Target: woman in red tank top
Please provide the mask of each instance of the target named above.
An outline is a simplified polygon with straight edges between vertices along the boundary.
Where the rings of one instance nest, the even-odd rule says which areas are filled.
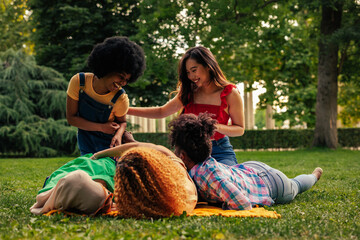
[[[235,85],[231,84],[226,78],[211,51],[206,48],[201,46],[197,46],[189,49],[180,60],[178,68],[179,77],[178,86],[178,93],[174,98],[164,105],[159,107],[130,107],[128,113],[130,115],[151,118],[163,118],[181,110],[184,113],[191,113],[198,114],[201,112],[208,112],[214,114],[211,116],[219,122],[216,125],[216,132],[212,138],[213,149],[212,150],[212,157],[221,162],[228,165],[233,165],[237,163],[236,157],[228,137],[241,136],[244,134],[244,118],[243,103],[240,94]]]

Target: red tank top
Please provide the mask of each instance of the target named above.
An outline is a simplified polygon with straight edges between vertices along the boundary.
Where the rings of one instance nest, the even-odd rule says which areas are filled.
[[[184,107],[183,113],[192,113],[196,115],[206,112],[213,114],[212,118],[215,119],[221,124],[227,125],[229,120],[229,114],[225,112],[225,108],[226,109],[228,105],[226,101],[226,96],[231,92],[233,88],[237,87],[231,83],[224,88],[220,95],[221,102],[220,106],[215,105],[201,104],[196,104],[192,102],[191,102]],[[212,136],[212,139],[218,140],[224,137],[225,137],[225,135],[218,132],[214,132],[216,133]]]

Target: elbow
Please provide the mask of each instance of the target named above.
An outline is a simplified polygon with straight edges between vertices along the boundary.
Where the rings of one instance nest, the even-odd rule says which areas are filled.
[[[238,132],[238,136],[243,136],[245,132],[245,127],[242,123],[241,125],[238,125],[238,130],[239,128]]]
[[[243,136],[245,132],[245,128],[243,127],[241,132],[240,135],[241,136]]]
[[[67,114],[66,117],[66,119],[69,125],[74,126],[74,117]]]
[[[230,133],[228,136],[233,137],[238,137],[243,136],[245,132],[245,128],[240,126],[237,126],[236,131],[234,128],[234,130],[231,135]]]
[[[69,116],[67,115],[66,114],[66,119],[68,124],[71,125],[71,120]]]

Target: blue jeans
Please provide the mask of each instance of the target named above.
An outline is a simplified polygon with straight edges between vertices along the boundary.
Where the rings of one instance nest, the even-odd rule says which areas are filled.
[[[271,167],[264,163],[256,161],[248,161],[243,163],[244,166],[249,167],[255,169],[259,176],[264,181],[268,188],[270,193],[270,197],[274,200],[276,204],[283,204],[291,202],[295,197],[297,195],[301,193],[310,189],[317,181],[316,175],[310,174],[303,174],[296,177],[290,180],[285,174],[278,170]]]
[[[212,151],[211,156],[221,163],[230,166],[238,164],[235,153],[233,149],[233,147],[230,143],[229,138],[230,137],[226,136],[225,137],[218,140],[213,140],[212,143]]]

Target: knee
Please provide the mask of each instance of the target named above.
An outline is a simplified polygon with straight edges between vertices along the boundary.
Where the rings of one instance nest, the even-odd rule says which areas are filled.
[[[71,172],[64,177],[65,178],[59,179],[63,182],[62,183],[61,185],[64,187],[69,186],[79,188],[79,189],[83,187],[85,183],[90,177],[87,173],[81,170],[77,170],[72,172]]]
[[[287,179],[282,179],[282,185],[281,183],[279,187],[278,185],[278,198],[276,202],[276,203],[280,204],[284,204],[289,203],[293,200],[298,193],[298,188],[295,182],[292,181],[286,178]]]
[[[295,197],[294,194],[290,193],[287,193],[285,194],[280,197],[278,197],[278,199],[274,202],[277,204],[286,204],[291,202],[294,198]]]

